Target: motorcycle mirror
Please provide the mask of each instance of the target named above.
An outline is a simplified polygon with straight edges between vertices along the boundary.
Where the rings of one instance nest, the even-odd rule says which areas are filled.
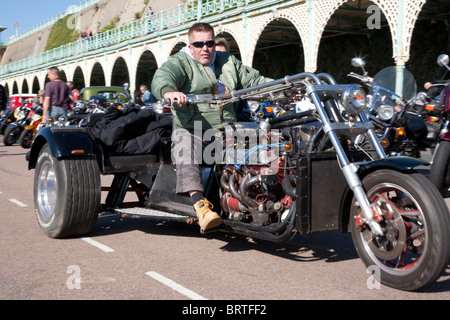
[[[352,57],[351,63],[353,67],[359,67],[364,68],[366,64],[364,60],[358,57],[354,57],[353,59]]]
[[[442,54],[440,55],[439,55],[437,60],[437,64],[442,67],[446,67],[449,71],[450,69],[448,65],[449,61],[449,56],[446,54]]]
[[[362,69],[365,77],[367,74],[367,73],[364,68],[366,64],[366,63],[363,59],[358,57],[354,57],[353,59],[352,57],[351,63],[353,67],[358,67]]]

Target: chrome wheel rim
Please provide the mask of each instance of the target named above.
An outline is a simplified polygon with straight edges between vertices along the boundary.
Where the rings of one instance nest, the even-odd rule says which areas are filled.
[[[383,239],[382,237],[377,237],[371,234],[370,230],[366,230],[360,234],[362,242],[367,252],[378,267],[388,273],[395,274],[406,274],[414,271],[420,264],[427,252],[428,235],[426,222],[423,214],[423,210],[411,194],[397,184],[379,184],[367,193],[371,203],[381,201],[382,205],[390,220],[385,226],[387,236]],[[382,244],[394,243],[395,240],[396,245],[390,244],[390,252],[383,248],[383,254],[380,248]]]
[[[37,188],[37,202],[40,216],[44,219],[43,223],[51,221],[56,206],[57,194],[57,181],[54,168],[52,162],[49,160],[45,160],[41,166]]]

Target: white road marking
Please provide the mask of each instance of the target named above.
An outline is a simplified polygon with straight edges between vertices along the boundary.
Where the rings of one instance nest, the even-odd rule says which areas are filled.
[[[156,272],[152,271],[148,272],[146,272],[147,275],[160,282],[171,288],[176,291],[194,300],[207,300],[206,298],[190,290],[163,276]]]
[[[94,240],[90,238],[80,238],[84,241],[104,251],[105,252],[109,253],[110,252],[114,252],[114,250],[113,249]]]
[[[15,199],[9,199],[9,201],[21,207],[27,207],[29,206]]]

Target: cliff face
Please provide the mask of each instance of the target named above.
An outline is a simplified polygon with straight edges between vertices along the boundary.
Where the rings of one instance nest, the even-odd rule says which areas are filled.
[[[17,41],[10,45],[8,45],[2,59],[2,65],[8,64],[15,61],[21,60],[31,55],[37,54],[43,52],[45,48],[48,38],[52,28],[48,27]]]
[[[180,0],[164,0],[166,1],[151,0],[147,1],[148,5],[145,4],[145,0],[102,0],[96,4],[83,10],[67,20],[67,25],[79,32],[81,32],[88,28],[95,34],[104,28],[113,26],[117,27],[121,25],[129,23],[136,19],[137,15],[143,15],[147,6],[151,6],[154,12],[161,11],[175,6],[186,1]],[[44,52],[46,47],[49,36],[52,31],[53,26],[50,26],[13,43],[8,45],[1,61],[1,65],[3,65],[26,58],[31,55],[38,54]]]

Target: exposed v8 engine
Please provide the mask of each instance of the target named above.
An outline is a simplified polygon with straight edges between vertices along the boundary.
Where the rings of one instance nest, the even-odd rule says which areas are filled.
[[[292,184],[292,167],[290,163],[290,158],[286,156],[286,152],[290,150],[291,142],[286,141],[278,130],[268,131],[264,124],[257,126],[253,123],[241,123],[237,124],[231,124],[226,128],[224,162],[220,179],[220,183],[224,191],[221,200],[222,209],[228,214],[230,219],[245,222],[250,222],[260,225],[269,225],[273,223],[279,223],[283,218],[283,213],[289,211],[295,197],[295,188]]]

